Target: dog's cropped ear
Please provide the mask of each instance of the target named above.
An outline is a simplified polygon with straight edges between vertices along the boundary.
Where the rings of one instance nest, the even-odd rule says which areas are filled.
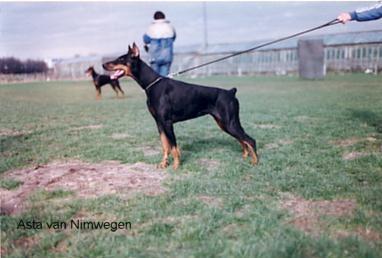
[[[128,53],[131,53],[132,51],[132,49],[130,45],[128,45]]]
[[[132,56],[135,57],[139,57],[139,53],[140,55],[139,49],[135,43],[134,41],[132,48]]]

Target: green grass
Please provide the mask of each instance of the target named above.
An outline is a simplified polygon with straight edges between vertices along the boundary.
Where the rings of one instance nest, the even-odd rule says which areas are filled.
[[[18,186],[22,184],[22,182],[16,180],[10,179],[4,179],[0,181],[0,187],[5,189],[10,190],[17,188]]]
[[[241,158],[241,147],[235,140],[221,131],[210,117],[204,117],[175,125],[177,140],[182,152],[182,163],[179,170],[166,169],[170,175],[166,183],[169,192],[155,197],[140,195],[127,201],[114,196],[106,196],[94,199],[70,199],[72,193],[60,190],[49,193],[40,190],[30,197],[29,210],[17,216],[1,216],[1,244],[9,257],[236,257],[382,257],[382,77],[357,74],[341,76],[328,76],[325,80],[309,81],[291,77],[213,77],[188,81],[227,88],[237,87],[242,125],[249,134],[257,139],[261,163],[255,168]],[[118,160],[124,163],[142,162],[155,163],[160,161],[161,155],[147,156],[139,149],[145,146],[161,146],[155,124],[146,107],[144,94],[132,80],[124,80],[122,86],[128,97],[124,99],[116,99],[111,89],[106,87],[102,101],[95,101],[95,93],[90,82],[56,82],[0,85],[0,129],[24,133],[0,136],[0,172],[62,159],[78,159],[90,162],[100,162],[106,160]],[[284,192],[312,200],[352,199],[357,202],[356,212],[346,217],[321,217],[324,227],[318,236],[306,234],[288,223],[293,216],[279,207]],[[132,222],[132,230],[115,232],[95,230],[21,230],[15,228],[20,219],[34,218],[43,221],[68,221],[81,212],[99,220],[115,220]],[[368,240],[360,236],[336,237],[336,230],[356,231],[357,228],[366,228],[378,234],[380,239]],[[342,160],[342,154],[353,151],[368,153],[368,155],[352,160]],[[338,146],[330,142],[357,137],[361,140],[350,146]],[[1,177],[1,188],[17,189],[19,183]],[[199,195],[219,199],[218,205],[208,205],[199,200]],[[211,159],[218,165],[212,170],[201,164],[200,159]],[[97,130],[72,130],[86,125],[103,125]],[[118,141],[110,136],[117,133],[129,134],[127,138]],[[18,244],[26,239],[33,243],[27,246]],[[264,128],[258,125],[274,125],[274,128]]]

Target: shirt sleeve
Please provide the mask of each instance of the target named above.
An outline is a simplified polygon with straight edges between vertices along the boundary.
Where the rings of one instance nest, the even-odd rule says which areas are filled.
[[[151,37],[146,34],[144,34],[143,39],[144,43],[146,44],[150,44],[151,40]]]
[[[369,8],[359,10],[352,12],[350,12],[351,19],[353,20],[360,21],[367,21],[379,19],[382,17],[382,4],[381,2]]]
[[[173,38],[174,42],[176,38],[176,32],[174,28],[173,30],[174,34]]]

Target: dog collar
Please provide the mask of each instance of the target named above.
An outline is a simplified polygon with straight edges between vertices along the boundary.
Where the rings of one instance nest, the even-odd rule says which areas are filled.
[[[145,89],[145,91],[148,91],[150,87],[151,87],[161,80],[163,77],[158,77],[158,78],[148,85]]]

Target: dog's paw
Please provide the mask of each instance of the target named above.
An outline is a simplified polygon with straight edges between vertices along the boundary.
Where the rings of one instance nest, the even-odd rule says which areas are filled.
[[[180,164],[179,162],[174,162],[173,167],[174,170],[177,170]]]
[[[255,153],[252,157],[252,162],[251,160],[252,165],[257,165],[258,163],[258,157]]]
[[[168,167],[169,163],[167,160],[165,160],[163,161],[158,164],[157,163],[157,168],[162,169],[164,169]]]

